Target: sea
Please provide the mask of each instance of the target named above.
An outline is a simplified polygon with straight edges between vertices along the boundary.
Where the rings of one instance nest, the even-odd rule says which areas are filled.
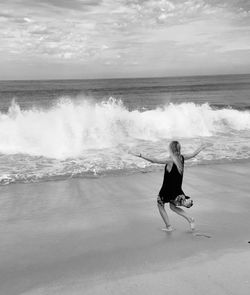
[[[162,165],[156,165],[134,156],[130,152],[139,152],[145,155],[163,159],[168,156],[168,145],[173,140],[178,140],[181,144],[183,153],[193,152],[202,143],[212,144],[186,165],[201,165],[239,161],[248,161],[250,157],[250,75],[222,75],[220,76],[206,76],[155,78],[88,80],[62,80],[0,81],[0,185],[7,185],[18,182],[24,183],[57,180],[78,177],[104,177],[108,175],[118,175],[156,171],[162,169]]]

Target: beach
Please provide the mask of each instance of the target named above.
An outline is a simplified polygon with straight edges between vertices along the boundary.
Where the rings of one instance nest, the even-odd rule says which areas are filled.
[[[115,1],[87,0],[60,1],[56,0],[36,1],[0,1],[0,259],[0,295],[240,295],[250,295],[250,46],[249,31],[250,1],[226,1],[192,0],[188,1],[138,0]],[[178,206],[182,204],[186,214]]]
[[[250,257],[249,176],[250,162],[244,162],[194,166],[185,168],[183,190],[194,199],[194,206],[186,210],[196,219],[196,230],[191,232],[186,221],[172,212],[167,208],[172,225],[175,229],[171,234],[161,231],[163,224],[156,205],[156,197],[162,182],[162,172],[140,173],[116,176],[107,176],[95,178],[76,178],[64,180],[22,184],[14,184],[0,187],[0,294],[8,295],[64,294],[212,294],[248,294],[250,286]]]

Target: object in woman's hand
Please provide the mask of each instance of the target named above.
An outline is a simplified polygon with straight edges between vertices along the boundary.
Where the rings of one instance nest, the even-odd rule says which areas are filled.
[[[193,200],[189,199],[191,198],[187,196],[183,194],[178,196],[173,200],[170,202],[172,203],[176,206],[182,206],[188,208],[192,207],[193,205]]]

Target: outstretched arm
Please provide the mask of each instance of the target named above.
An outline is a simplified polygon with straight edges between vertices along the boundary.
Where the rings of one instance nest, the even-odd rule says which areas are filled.
[[[170,160],[170,158],[164,159],[158,159],[151,157],[144,156],[140,153],[136,154],[138,153],[130,153],[133,155],[148,161],[152,163],[159,164],[167,164]]]
[[[188,154],[183,154],[184,159],[187,160],[188,160],[198,155],[201,151],[207,147],[213,145],[211,144],[202,144],[199,148],[192,153]]]

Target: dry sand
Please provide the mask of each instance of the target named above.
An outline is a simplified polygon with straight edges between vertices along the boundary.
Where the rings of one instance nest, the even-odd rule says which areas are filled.
[[[203,233],[210,237],[196,235],[190,232],[186,221],[167,209],[173,226],[177,229],[171,233],[161,232],[163,225],[156,207],[156,197],[162,182],[162,173],[152,173],[94,179],[74,179],[63,181],[32,184],[16,184],[0,188],[0,294],[35,294],[103,294],[207,294],[249,294],[250,286],[250,239],[250,189],[249,185],[250,163],[233,163],[231,164],[208,165],[186,168],[183,187],[185,192],[194,199],[195,205],[187,211],[196,219],[197,228],[195,233]]]

